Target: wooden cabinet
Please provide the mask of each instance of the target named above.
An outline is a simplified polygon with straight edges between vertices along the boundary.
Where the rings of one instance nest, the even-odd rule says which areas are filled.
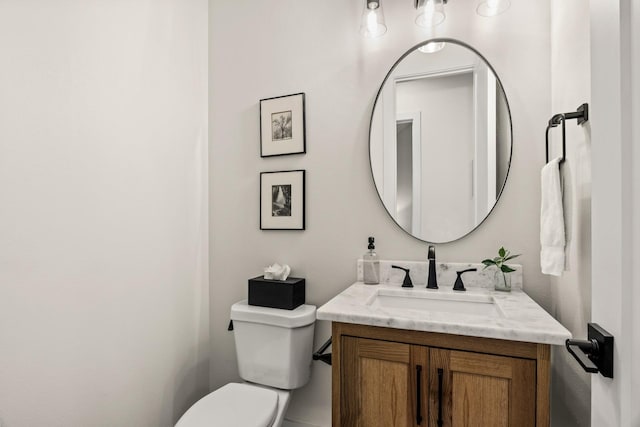
[[[430,385],[429,398],[430,426],[437,426],[440,418],[446,427],[452,426],[535,427],[536,371],[536,362],[531,360],[470,352],[430,348]]]
[[[545,345],[365,326],[351,324],[333,323],[333,427],[406,427],[413,426],[436,427],[488,426],[537,427],[549,425],[549,346]]]
[[[412,377],[412,346],[407,344],[351,337],[344,337],[343,346],[345,358],[343,359],[345,399],[343,418],[345,425],[379,427],[389,427],[393,426],[404,427],[412,426],[412,415],[414,411],[411,400],[414,379]]]

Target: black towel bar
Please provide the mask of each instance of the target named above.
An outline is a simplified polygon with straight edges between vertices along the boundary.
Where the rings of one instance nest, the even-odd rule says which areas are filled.
[[[560,159],[560,165],[566,160],[566,126],[565,124],[566,120],[577,119],[577,124],[580,125],[589,120],[589,107],[587,103],[585,103],[578,107],[576,112],[564,113],[554,115],[549,121],[546,130],[546,163],[549,162],[549,130],[562,124],[562,156]]]

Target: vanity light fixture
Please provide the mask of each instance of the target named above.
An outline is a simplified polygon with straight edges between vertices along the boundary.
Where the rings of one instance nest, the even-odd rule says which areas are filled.
[[[385,24],[384,14],[382,9],[381,0],[365,0],[365,5],[362,16],[360,30],[363,35],[368,38],[374,38],[379,37],[386,33],[387,28]]]
[[[510,6],[510,0],[482,0],[478,6],[476,10],[478,15],[486,17],[492,17],[500,14],[506,11]]]
[[[447,0],[414,0],[414,5],[417,10],[417,15],[415,21],[416,25],[423,28],[431,28],[436,26],[443,22],[446,17],[444,9],[444,4],[446,4]]]
[[[387,30],[381,2],[383,0],[365,0],[365,6],[362,15],[360,29],[361,34],[368,38],[374,38],[379,37],[385,34]],[[449,0],[413,0],[415,8],[417,12],[415,20],[415,24],[420,27],[428,29],[432,29],[443,22],[446,18],[444,6]],[[511,0],[480,0],[476,10],[478,15],[486,17],[492,17],[504,13],[511,6]],[[445,44],[441,42],[432,42],[424,45],[418,49],[425,53],[432,53],[441,50]]]

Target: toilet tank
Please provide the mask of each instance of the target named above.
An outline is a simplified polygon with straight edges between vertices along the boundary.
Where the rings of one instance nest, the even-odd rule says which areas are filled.
[[[293,310],[287,310],[247,305],[247,299],[233,305],[231,309],[238,365],[240,377],[244,380],[268,386],[284,389],[295,389],[303,386],[310,380],[316,307],[309,305],[302,305]]]

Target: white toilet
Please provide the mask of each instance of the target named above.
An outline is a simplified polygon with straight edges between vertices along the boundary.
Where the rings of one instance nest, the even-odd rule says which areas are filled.
[[[254,306],[249,306],[246,300],[234,304],[231,308],[239,373],[245,383],[230,383],[205,396],[193,405],[177,422],[176,427],[281,427],[289,401],[291,390],[302,387],[309,381],[312,361],[314,327],[316,306],[302,305],[293,310],[285,310]]]

